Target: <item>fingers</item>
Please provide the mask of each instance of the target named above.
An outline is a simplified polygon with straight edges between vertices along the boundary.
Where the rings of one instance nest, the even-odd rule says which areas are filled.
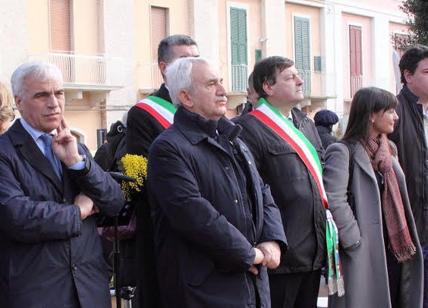
[[[255,275],[258,275],[259,272],[255,265],[253,265],[247,270],[250,272]]]

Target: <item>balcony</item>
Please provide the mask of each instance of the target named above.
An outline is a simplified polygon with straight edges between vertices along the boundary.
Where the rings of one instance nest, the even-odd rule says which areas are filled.
[[[64,83],[65,88],[74,89],[107,90],[115,89],[124,86],[123,61],[121,58],[108,57],[104,56],[91,56],[61,53],[48,53],[47,55],[41,56],[33,56],[31,60],[44,60],[56,65],[61,71],[63,75]]]
[[[231,72],[231,83],[232,87],[231,88],[232,92],[245,92],[247,91],[247,87],[248,71],[247,64],[232,64],[231,67],[232,71]]]

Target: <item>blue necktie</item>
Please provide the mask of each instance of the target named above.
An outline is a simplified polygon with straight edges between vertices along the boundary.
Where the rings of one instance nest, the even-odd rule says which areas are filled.
[[[54,154],[52,148],[52,136],[49,134],[44,134],[39,137],[43,142],[44,146],[45,156],[48,159],[52,166],[55,172],[59,179],[61,179],[61,165],[59,161]]]

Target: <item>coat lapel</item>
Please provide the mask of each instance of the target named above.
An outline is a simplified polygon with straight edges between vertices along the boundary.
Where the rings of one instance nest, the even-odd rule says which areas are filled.
[[[368,155],[363,147],[360,143],[357,143],[357,144],[354,155],[354,160],[366,174],[370,177],[373,182],[373,184],[377,185],[377,181],[373,168],[369,159]]]
[[[36,144],[33,139],[22,126],[19,121],[16,121],[10,129],[8,133],[9,133],[12,142],[17,150],[24,158],[33,168],[41,173],[51,181],[58,191],[63,192],[63,184],[56,174],[47,158],[45,157]]]

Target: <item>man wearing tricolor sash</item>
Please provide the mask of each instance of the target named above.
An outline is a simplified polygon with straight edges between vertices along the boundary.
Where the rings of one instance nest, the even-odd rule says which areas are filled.
[[[286,58],[276,56],[263,59],[255,65],[253,73],[254,87],[260,98],[256,110],[237,119],[237,123],[243,127],[242,138],[253,153],[259,171],[264,181],[271,186],[272,194],[281,212],[285,232],[289,243],[289,248],[282,258],[280,267],[269,272],[272,308],[309,308],[316,307],[321,271],[326,255],[325,233],[326,211],[327,201],[322,181],[320,159],[323,154],[322,144],[314,124],[307,116],[295,107],[304,99],[303,88],[303,81],[294,65],[293,61]]]
[[[141,155],[147,157],[149,148],[158,135],[171,125],[176,108],[172,104],[168,89],[164,82],[159,90],[142,100],[132,107],[128,113],[126,145],[127,153]],[[159,307],[159,292],[157,286],[155,267],[155,262],[153,254],[153,233],[150,218],[150,209],[144,191],[140,195],[141,200],[137,200],[137,235],[136,244],[137,256],[136,261],[138,269],[136,275],[138,308],[154,308]],[[177,58],[193,56],[200,56],[196,42],[190,37],[186,35],[173,35],[165,38],[160,42],[158,49],[158,65],[163,78],[165,79],[165,68]]]

